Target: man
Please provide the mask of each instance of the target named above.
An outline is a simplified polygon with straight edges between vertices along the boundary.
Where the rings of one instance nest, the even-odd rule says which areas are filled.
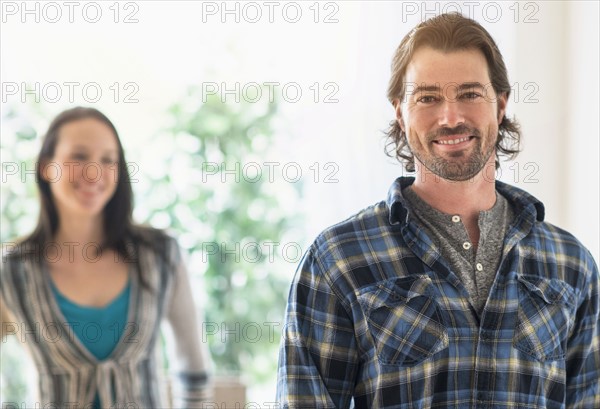
[[[502,56],[489,33],[474,21],[455,14],[445,14],[423,22],[402,40],[394,59],[388,95],[397,115],[388,135],[397,157],[406,160],[406,170],[415,170],[416,178],[401,177],[393,183],[387,199],[322,232],[306,253],[295,276],[289,296],[284,337],[281,344],[278,381],[278,399],[283,408],[429,408],[600,408],[600,304],[598,268],[589,252],[572,235],[544,221],[544,205],[524,191],[494,180],[498,154],[516,155],[520,134],[518,125],[505,116],[510,88]]]

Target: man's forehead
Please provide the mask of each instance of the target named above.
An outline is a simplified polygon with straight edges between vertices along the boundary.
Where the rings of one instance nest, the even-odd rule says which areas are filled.
[[[487,61],[480,50],[473,48],[450,51],[444,51],[425,46],[416,49],[407,67],[405,77],[406,82],[411,82],[416,84],[437,85],[443,88],[451,84],[478,83],[485,84],[490,82]]]

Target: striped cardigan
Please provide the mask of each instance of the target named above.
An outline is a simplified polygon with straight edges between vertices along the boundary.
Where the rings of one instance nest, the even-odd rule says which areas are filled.
[[[160,324],[164,317],[171,326],[176,353],[170,362],[177,375],[172,381],[174,408],[201,407],[207,396],[207,372],[208,356],[205,352],[195,312],[190,285],[178,245],[174,239],[168,238],[166,248],[174,262],[168,265],[165,257],[159,257],[147,248],[139,246],[138,259],[145,279],[150,285],[152,291],[141,284],[132,264],[130,268],[131,294],[126,328],[112,353],[107,359],[99,361],[86,349],[70,328],[59,308],[53,295],[46,263],[38,257],[25,256],[18,246],[3,256],[0,272],[0,300],[8,309],[15,321],[11,323],[18,328],[20,341],[28,346],[39,374],[39,402],[41,407],[68,407],[77,408],[90,407],[97,393],[102,407],[121,408],[167,408],[162,387],[159,383],[156,346],[160,336]]]

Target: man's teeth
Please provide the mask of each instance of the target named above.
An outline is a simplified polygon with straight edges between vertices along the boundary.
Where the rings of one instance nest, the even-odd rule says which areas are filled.
[[[450,145],[455,144],[466,141],[470,139],[470,137],[464,137],[464,138],[449,140],[441,140],[437,141],[437,143]]]

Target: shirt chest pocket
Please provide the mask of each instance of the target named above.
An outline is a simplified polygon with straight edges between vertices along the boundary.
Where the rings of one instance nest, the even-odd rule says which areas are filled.
[[[520,275],[518,279],[519,307],[513,342],[514,347],[539,361],[553,361],[565,359],[566,344],[573,321],[573,312],[575,300],[574,290],[566,283],[556,279],[550,279],[534,276]]]
[[[436,353],[448,347],[448,334],[441,318],[437,304],[433,298],[431,277],[423,275],[393,279],[365,289],[359,294],[359,300],[367,318],[368,335],[372,338],[379,362],[386,365],[408,366],[414,366]]]

